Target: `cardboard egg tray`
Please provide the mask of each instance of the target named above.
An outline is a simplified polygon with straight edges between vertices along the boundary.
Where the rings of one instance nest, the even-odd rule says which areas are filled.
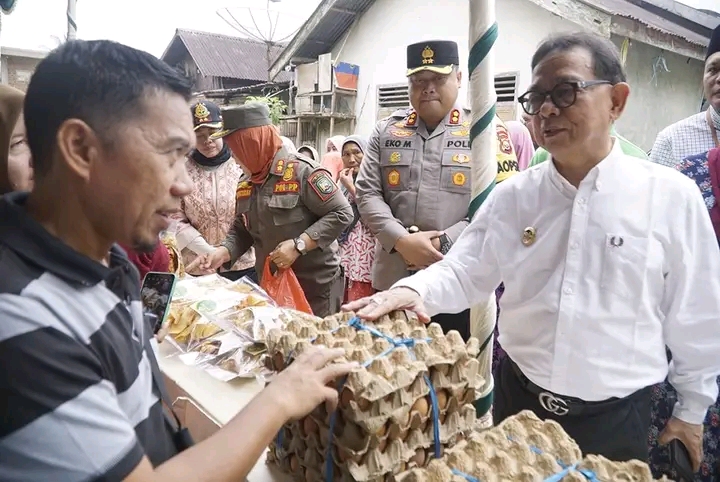
[[[363,322],[361,326],[350,326],[351,314],[335,315],[314,323],[296,317],[282,330],[271,330],[267,336],[268,360],[274,370],[280,371],[297,356],[312,345],[345,348],[346,356],[338,361],[358,361],[362,366],[349,374],[340,389],[338,410],[331,415],[322,405],[304,419],[287,425],[271,447],[269,460],[291,474],[298,480],[324,481],[328,455],[332,456],[333,481],[385,481],[389,475],[403,471],[420,459],[422,465],[434,452],[435,430],[429,380],[433,387],[438,409],[438,432],[442,448],[453,446],[474,428],[477,414],[472,403],[476,397],[476,391],[483,383],[476,358],[480,343],[472,338],[466,345],[457,332],[443,333],[439,325],[424,326],[416,319],[402,312],[396,312],[371,324]],[[414,343],[397,344],[401,340],[413,339]]]
[[[616,481],[639,482],[655,481],[647,464],[636,460],[621,463],[610,461],[602,457],[590,455],[583,459],[579,447],[555,421],[541,421],[532,411],[524,411],[506,420],[495,428],[480,432],[474,432],[446,452],[442,458],[429,460],[425,468],[419,465],[395,476],[392,482],[467,482],[471,480],[486,482],[542,482],[571,466],[577,465],[562,478],[562,482],[612,482]],[[589,478],[580,471],[593,471],[595,478]]]

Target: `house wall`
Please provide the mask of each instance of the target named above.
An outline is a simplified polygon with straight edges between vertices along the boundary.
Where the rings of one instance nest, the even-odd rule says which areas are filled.
[[[377,107],[376,94],[378,85],[405,83],[406,45],[428,39],[447,39],[456,41],[459,45],[461,59],[468,59],[468,0],[444,0],[442,9],[427,2],[406,3],[400,0],[377,0],[375,4],[359,19],[349,32],[345,41],[338,42],[333,49],[333,58],[360,66],[357,106],[358,118],[356,133],[369,136],[376,121]],[[622,134],[649,150],[659,129],[699,110],[699,63],[668,53],[664,54],[671,72],[658,75],[658,86],[650,85],[653,58],[659,55],[660,50],[634,41],[628,53],[627,67],[634,90],[625,115],[619,124]],[[517,95],[523,93],[531,81],[530,60],[538,44],[551,33],[580,30],[580,26],[552,14],[527,0],[504,0],[496,2],[499,36],[495,51],[495,73],[518,72]],[[467,73],[465,72],[460,99],[467,99]],[[618,46],[622,39],[614,39]],[[662,105],[658,105],[658,99],[663,99]],[[460,67],[467,70],[466,64]]]
[[[626,70],[631,90],[631,94],[625,111],[617,124],[618,132],[647,151],[651,149],[658,132],[668,125],[700,111],[702,99],[702,79],[704,66],[702,62],[669,52],[665,52],[655,47],[636,41],[631,41],[626,62]],[[669,72],[657,67],[654,77],[653,68],[660,58],[664,58]],[[612,40],[619,48],[622,44],[623,39],[613,35]]]
[[[6,84],[26,92],[31,77],[41,59],[28,58],[2,55],[0,62],[2,70],[2,83]]]

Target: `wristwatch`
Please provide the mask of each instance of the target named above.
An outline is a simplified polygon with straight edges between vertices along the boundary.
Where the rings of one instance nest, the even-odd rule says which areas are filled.
[[[449,237],[448,238],[447,234],[443,233],[439,238],[440,244],[440,252],[444,255],[446,255],[449,251],[453,244]]]
[[[304,240],[303,241],[300,237],[294,239],[294,244],[297,251],[302,255],[308,254],[307,253],[306,246]]]

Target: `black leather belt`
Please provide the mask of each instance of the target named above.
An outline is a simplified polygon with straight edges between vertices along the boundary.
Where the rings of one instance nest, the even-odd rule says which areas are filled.
[[[563,416],[588,415],[610,411],[617,406],[630,400],[650,390],[650,387],[643,388],[624,398],[619,398],[615,397],[600,401],[589,402],[573,397],[566,396],[553,393],[537,385],[528,379],[514,362],[508,358],[511,367],[517,378],[525,390],[537,396],[541,407],[548,412],[558,416]]]

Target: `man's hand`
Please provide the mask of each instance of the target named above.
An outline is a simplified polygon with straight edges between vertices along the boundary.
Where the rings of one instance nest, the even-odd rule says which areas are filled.
[[[269,255],[272,262],[280,269],[289,269],[296,260],[300,256],[300,252],[296,249],[294,240],[286,240],[280,243]]]
[[[266,389],[273,392],[274,398],[280,402],[287,420],[296,420],[308,414],[324,401],[327,405],[330,413],[337,407],[339,391],[327,385],[360,366],[356,363],[329,363],[346,354],[344,349],[330,349],[322,347],[312,347],[300,355],[284,370],[275,377]]]
[[[169,324],[167,320],[161,325],[160,331],[159,329],[158,333],[155,336],[156,339],[158,343],[162,343],[169,331]]]
[[[435,231],[425,231],[421,232],[408,234],[400,238],[395,245],[395,250],[400,253],[408,266],[412,269],[423,269],[443,259],[443,254],[439,251],[440,243],[438,238],[443,232]]]
[[[223,246],[218,246],[212,253],[200,256],[186,267],[186,271],[190,273],[193,271],[207,272],[212,273],[225,263],[229,262],[231,258],[228,249]]]
[[[659,444],[666,445],[674,439],[680,440],[688,450],[693,467],[694,472],[697,472],[703,459],[703,425],[690,424],[672,416],[659,436]]]
[[[416,313],[420,321],[427,324],[431,321],[427,314],[422,300],[417,292],[411,289],[403,287],[398,287],[382,292],[377,293],[373,295],[347,304],[342,307],[342,311],[354,311],[361,318],[366,320],[373,321],[382,316],[396,310],[408,310]]]
[[[210,274],[214,273],[217,269],[206,269],[202,267],[208,263],[208,258],[211,254],[206,254],[204,255],[199,255],[190,263],[186,265],[185,269],[186,273],[196,276],[201,276]]]

